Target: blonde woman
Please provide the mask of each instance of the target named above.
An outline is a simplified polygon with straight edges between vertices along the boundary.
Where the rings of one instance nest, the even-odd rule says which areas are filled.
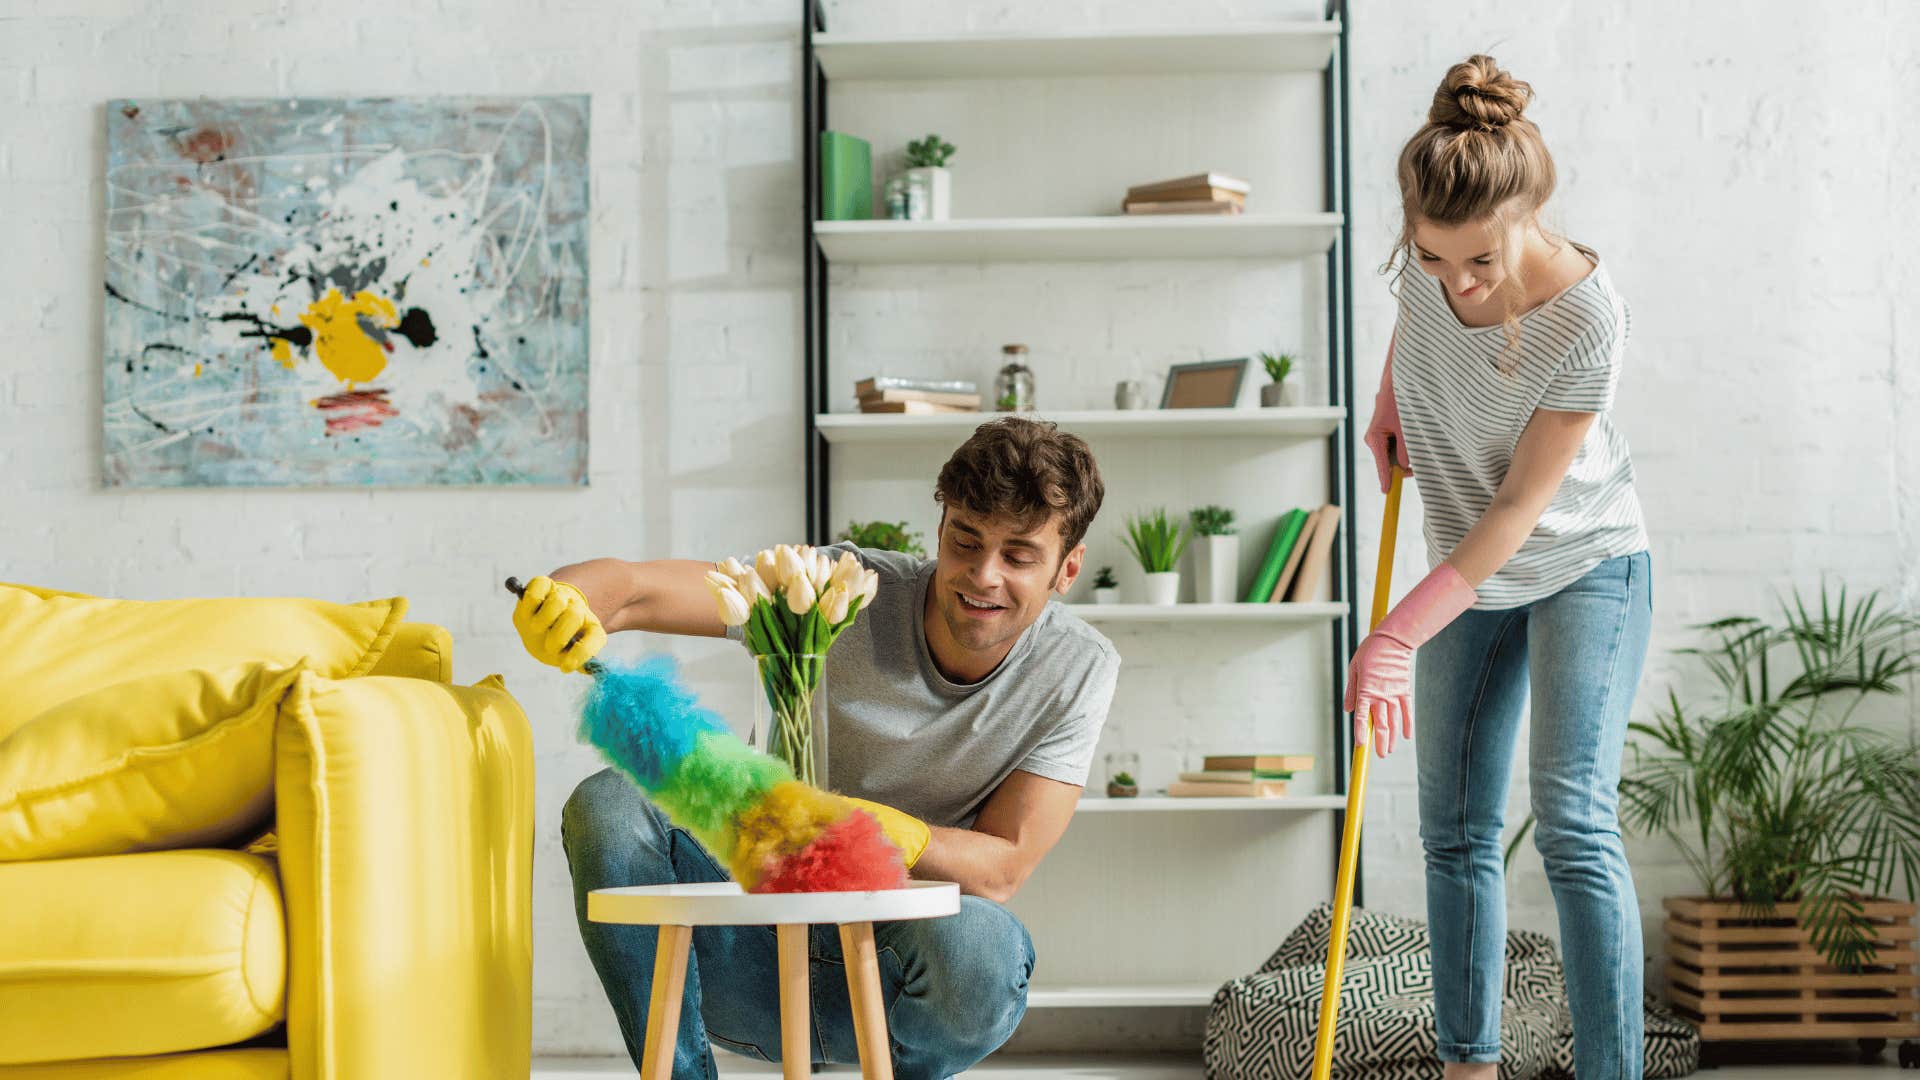
[[[1554,165],[1537,127],[1523,116],[1532,90],[1482,55],[1451,67],[1434,95],[1427,122],[1407,141],[1397,164],[1405,223],[1395,255],[1398,318],[1367,441],[1385,489],[1393,452],[1419,483],[1431,571],[1360,645],[1352,660],[1345,702],[1363,739],[1369,718],[1379,755],[1421,723],[1416,750],[1439,1039],[1446,1080],[1495,1080],[1500,1052],[1500,1012],[1506,921],[1500,837],[1522,707],[1531,699],[1529,780],[1538,844],[1558,910],[1580,1080],[1613,1080],[1642,1076],[1642,942],[1637,900],[1618,830],[1616,791],[1628,717],[1644,661],[1652,615],[1648,545],[1626,442],[1608,419],[1627,343],[1628,314],[1597,252],[1544,229],[1539,214],[1555,187]]]

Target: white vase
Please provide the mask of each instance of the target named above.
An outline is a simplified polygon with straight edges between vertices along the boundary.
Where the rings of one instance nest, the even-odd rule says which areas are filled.
[[[1181,576],[1179,572],[1144,573],[1147,603],[1157,605],[1172,605],[1177,603]]]
[[[1120,589],[1116,587],[1097,588],[1093,590],[1094,602],[1101,605],[1116,604],[1120,602]]]
[[[1193,548],[1196,592],[1196,601],[1202,603],[1232,603],[1237,599],[1236,592],[1239,546],[1238,535],[1210,535],[1199,537]]]
[[[943,166],[933,167],[917,167],[906,170],[907,177],[919,177],[929,194],[930,220],[942,221],[950,219],[951,187],[951,171]]]

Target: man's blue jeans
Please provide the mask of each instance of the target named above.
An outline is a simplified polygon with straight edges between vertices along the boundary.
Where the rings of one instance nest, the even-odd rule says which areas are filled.
[[[1506,921],[1501,835],[1521,711],[1531,690],[1530,788],[1536,841],[1557,906],[1574,1033],[1576,1074],[1583,1080],[1637,1080],[1643,1070],[1641,926],[1635,890],[1618,831],[1617,790],[1627,725],[1646,654],[1651,622],[1650,556],[1644,552],[1610,559],[1556,594],[1514,609],[1466,612],[1416,652],[1415,712],[1421,837],[1425,852],[1440,1057],[1447,1062],[1498,1061]]]
[[[982,898],[963,895],[957,916],[874,925],[894,1071],[901,1080],[936,1080],[964,1072],[1009,1039],[1024,1014],[1034,955],[1028,932],[1004,907]],[[562,836],[572,875],[577,920],[585,946],[620,1023],[631,1060],[640,1065],[657,937],[653,927],[591,923],[586,917],[588,893],[602,887],[729,880],[729,874],[688,833],[674,827],[625,776],[608,768],[580,783],[563,809]],[[780,1056],[776,936],[771,926],[697,927],[693,934],[673,1066],[675,1080],[710,1080],[717,1075],[711,1045],[771,1062]],[[809,935],[813,1061],[849,1064],[858,1060],[841,946],[834,926],[814,926]]]

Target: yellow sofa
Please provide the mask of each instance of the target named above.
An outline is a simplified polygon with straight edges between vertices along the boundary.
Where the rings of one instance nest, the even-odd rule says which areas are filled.
[[[362,678],[302,681],[300,707],[283,710],[273,731],[275,835],[246,849],[169,850],[0,865],[0,1080],[103,1078],[150,1080],[357,1080],[528,1077],[530,1067],[532,751],[526,717],[494,679],[473,688],[451,687],[450,636],[438,626],[402,622],[374,668]]]

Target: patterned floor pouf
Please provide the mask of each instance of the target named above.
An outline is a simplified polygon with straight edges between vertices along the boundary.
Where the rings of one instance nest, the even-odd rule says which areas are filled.
[[[1355,909],[1350,924],[1333,1058],[1333,1077],[1354,1080],[1440,1080],[1443,1066],[1437,1058],[1430,940],[1423,922]],[[1207,1023],[1204,1050],[1208,1080],[1291,1080],[1309,1077],[1331,925],[1330,906],[1316,907],[1255,974],[1231,981],[1215,993]],[[1542,935],[1518,931],[1509,933],[1501,1025],[1501,1080],[1564,1080],[1571,1075],[1572,1035],[1561,966],[1553,942]],[[1647,1017],[1647,1078],[1685,1076],[1698,1065],[1698,1041],[1691,1027],[1649,1002]]]

